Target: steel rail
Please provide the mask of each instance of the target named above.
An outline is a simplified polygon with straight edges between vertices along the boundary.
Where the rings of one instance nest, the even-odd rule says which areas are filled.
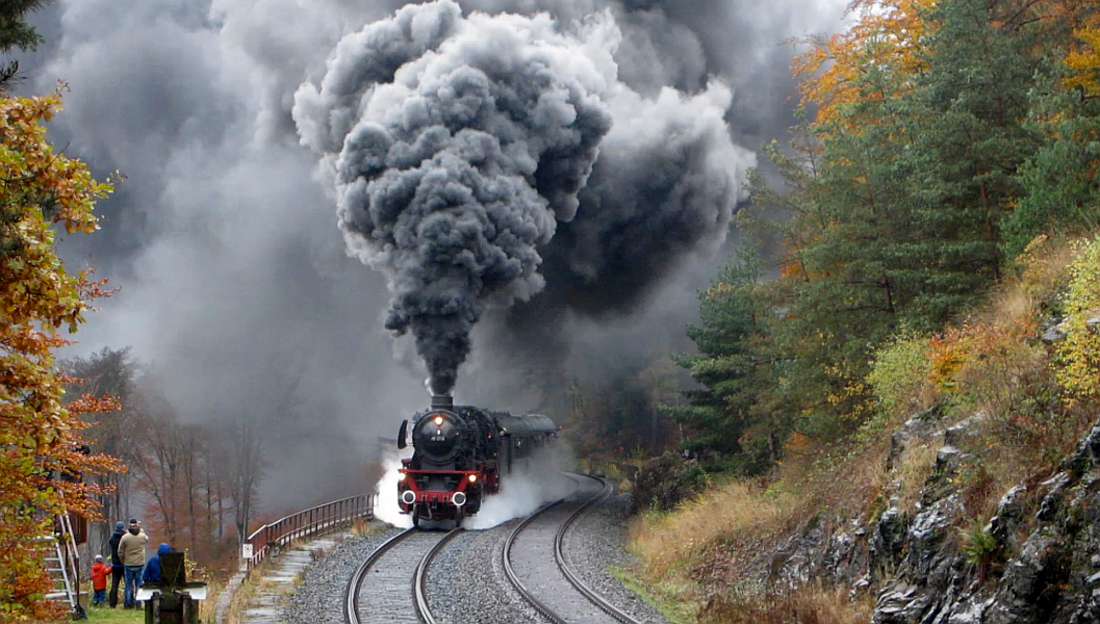
[[[408,529],[388,540],[374,550],[371,554],[355,571],[350,579],[346,592],[345,611],[345,624],[360,624],[358,608],[358,597],[360,589],[367,572],[385,553],[418,530],[414,527]]]
[[[344,619],[347,624],[360,624],[361,620],[358,607],[361,588],[367,574],[386,553],[412,535],[422,533],[415,526],[394,536],[376,548],[357,568],[349,580],[346,591]],[[449,532],[426,552],[417,567],[411,583],[418,618],[425,624],[436,624],[428,605],[426,585],[427,579],[427,570],[434,558],[447,542],[456,536],[463,529],[455,528]]]
[[[548,504],[540,508],[516,527],[509,536],[504,545],[502,556],[504,571],[510,582],[517,591],[527,602],[531,604],[538,613],[555,624],[569,624],[563,618],[535,597],[522,583],[513,569],[510,558],[511,549],[516,538],[528,524],[547,511],[563,502],[564,498]]]
[[[564,534],[573,522],[590,507],[607,499],[613,493],[614,489],[610,482],[602,478],[591,475],[568,474],[569,478],[577,481],[576,477],[581,476],[595,479],[603,485],[602,490],[583,504],[569,517],[556,534],[554,547],[555,561],[568,582],[591,602],[617,620],[626,624],[640,624],[636,620],[607,601],[586,585],[568,565],[564,558],[563,545]],[[510,554],[514,540],[528,524],[545,512],[563,502],[564,498],[541,508],[514,529],[505,544],[503,554],[504,569],[510,581],[520,594],[535,607],[538,612],[556,624],[568,624],[566,620],[540,601],[520,582],[511,565]]]
[[[427,598],[427,570],[434,558],[450,540],[464,530],[460,527],[456,527],[449,532],[424,555],[416,570],[414,578],[414,594],[418,615],[424,624],[437,624],[431,613]]]
[[[615,619],[624,624],[641,624],[635,618],[616,607],[588,586],[572,568],[565,559],[563,545],[565,534],[570,527],[588,508],[605,500],[610,497],[614,490],[610,482],[603,478],[591,475],[585,475],[601,482],[603,486],[601,492],[580,506],[562,525],[555,538],[554,550],[555,560],[559,569],[571,584],[592,603]]]

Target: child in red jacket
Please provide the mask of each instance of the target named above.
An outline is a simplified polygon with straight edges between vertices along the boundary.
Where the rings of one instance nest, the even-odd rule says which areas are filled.
[[[92,584],[94,592],[92,601],[92,605],[97,606],[103,606],[106,602],[106,594],[107,576],[112,569],[108,566],[104,565],[102,555],[97,554],[91,569]]]

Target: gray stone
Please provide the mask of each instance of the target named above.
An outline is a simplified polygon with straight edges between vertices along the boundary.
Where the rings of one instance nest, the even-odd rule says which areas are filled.
[[[1036,530],[1026,541],[1019,556],[1009,567],[999,586],[995,602],[990,608],[987,617],[988,624],[1023,624],[1049,621],[1060,593],[1059,587],[1065,579],[1065,564],[1067,554],[1061,541],[1040,530]]]
[[[1050,520],[1054,518],[1062,508],[1065,495],[1066,486],[1070,483],[1071,479],[1069,475],[1063,472],[1040,484],[1041,486],[1050,488],[1049,492],[1046,494],[1036,515],[1037,519],[1042,520]]]
[[[1052,344],[1064,340],[1067,336],[1067,332],[1068,326],[1063,319],[1060,318],[1055,320],[1046,327],[1041,337],[1042,341],[1048,344]]]
[[[946,447],[952,447],[957,446],[963,442],[979,435],[980,431],[980,423],[987,419],[984,414],[978,414],[968,418],[949,428],[944,431],[944,443]]]
[[[1016,486],[1009,490],[1001,499],[998,504],[996,514],[989,522],[989,531],[1000,547],[1004,549],[1015,549],[1015,531],[1023,517],[1023,506],[1020,498],[1027,488],[1023,486]]]

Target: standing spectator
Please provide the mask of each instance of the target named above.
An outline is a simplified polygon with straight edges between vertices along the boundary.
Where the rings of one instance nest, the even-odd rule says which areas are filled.
[[[117,607],[118,599],[118,589],[124,578],[124,566],[119,554],[119,544],[122,537],[126,532],[125,525],[121,520],[115,523],[115,530],[109,541],[111,552],[111,572],[112,576],[111,585],[109,596],[109,606],[113,608]]]
[[[156,583],[158,584],[162,582],[161,565],[161,555],[170,553],[171,549],[168,543],[161,543],[158,548],[157,554],[151,557],[146,563],[142,578],[142,583]]]
[[[131,519],[129,523],[128,532],[123,535],[119,543],[119,552],[124,568],[125,585],[124,594],[124,608],[129,609],[136,608],[136,591],[141,583],[141,575],[145,560],[145,547],[149,540],[148,536],[141,528],[141,523],[135,519]]]
[[[92,606],[103,606],[106,602],[107,571],[110,569],[104,564],[102,555],[97,554],[91,569],[91,574],[92,584],[94,592],[92,602]]]

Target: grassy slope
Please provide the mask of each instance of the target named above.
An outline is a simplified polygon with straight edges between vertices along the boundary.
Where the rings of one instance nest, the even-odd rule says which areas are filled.
[[[934,464],[937,448],[921,447],[906,454],[900,465],[887,469],[891,433],[915,413],[934,405],[944,410],[943,427],[977,415],[977,434],[964,450],[972,455],[960,475],[971,523],[986,523],[1001,495],[1017,483],[1049,477],[1060,458],[1070,451],[1096,414],[1087,403],[1072,403],[1058,385],[1059,359],[1057,350],[1038,339],[1047,320],[1061,314],[1072,261],[1079,253],[1072,243],[1044,242],[1023,259],[1023,271],[991,295],[987,306],[939,337],[908,337],[882,358],[875,390],[882,400],[876,420],[866,424],[859,435],[826,452],[809,439],[794,438],[788,448],[785,462],[770,479],[722,483],[672,514],[639,517],[632,530],[632,548],[645,564],[637,578],[676,621],[731,622],[868,622],[874,593],[857,591],[853,600],[847,587],[833,588],[814,584],[780,595],[765,583],[775,548],[825,514],[873,521],[889,502],[911,510]],[[958,527],[964,541],[966,527]]]

